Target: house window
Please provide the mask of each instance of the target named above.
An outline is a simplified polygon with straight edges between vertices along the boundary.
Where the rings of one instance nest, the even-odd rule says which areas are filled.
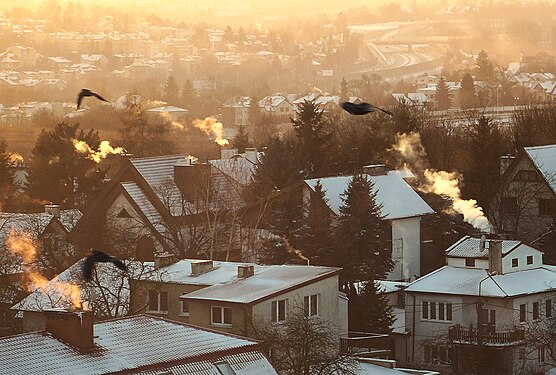
[[[189,316],[189,308],[188,303],[187,301],[182,299],[181,302],[181,308],[180,315],[185,316]]]
[[[538,349],[538,362],[540,363],[544,363],[545,361],[545,350],[544,346],[540,346],[536,349]]]
[[[287,299],[282,299],[284,300],[272,301],[271,306],[271,321],[274,322],[282,322],[286,320]]]
[[[475,259],[473,258],[466,258],[465,261],[465,266],[468,267],[475,267]]]
[[[539,302],[533,302],[533,320],[538,320],[539,318]]]
[[[512,258],[511,263],[512,261],[512,267],[518,267],[519,265],[519,263],[518,258]]]
[[[318,307],[318,294],[313,294],[315,295],[305,296],[304,299],[304,312],[305,316],[312,316],[317,315],[319,314]]]
[[[148,304],[150,312],[167,313],[168,311],[168,292],[160,292],[156,290],[149,290],[149,299]]]
[[[554,199],[539,199],[538,204],[538,215],[541,216],[548,216],[552,217],[556,216],[556,200]]]
[[[521,304],[520,307],[519,314],[519,318],[520,322],[525,322],[526,320],[526,304]]]
[[[422,320],[427,320],[452,321],[452,303],[438,302],[422,301]]]
[[[216,325],[232,325],[232,309],[228,307],[212,306],[211,311],[211,324]]]
[[[515,197],[502,197],[501,202],[501,212],[502,214],[513,215],[518,213],[518,209],[517,198]]]
[[[436,364],[440,363],[444,364],[451,363],[452,353],[451,348],[443,346],[435,345],[426,345],[423,347],[424,351],[424,362],[427,363],[436,363]]]
[[[549,299],[545,301],[545,313],[546,317],[552,317],[552,300]]]
[[[527,264],[528,265],[532,265],[533,263],[533,256],[527,256],[526,260]]]

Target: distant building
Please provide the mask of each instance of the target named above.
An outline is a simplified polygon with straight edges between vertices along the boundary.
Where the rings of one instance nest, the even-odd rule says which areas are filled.
[[[265,356],[260,342],[236,336],[228,335],[152,316],[139,315],[94,323],[92,314],[86,311],[51,310],[45,312],[46,330],[38,332],[0,338],[0,351],[3,372],[14,375],[71,374],[81,373],[92,374],[203,374],[274,375],[275,371]]]

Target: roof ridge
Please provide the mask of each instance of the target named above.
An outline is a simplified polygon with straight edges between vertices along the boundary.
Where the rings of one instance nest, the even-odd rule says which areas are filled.
[[[168,155],[149,156],[134,158],[130,158],[131,162],[136,161],[150,159],[155,159],[160,158],[158,159],[164,158],[179,157],[177,156],[186,158],[188,156],[184,154],[170,154]]]

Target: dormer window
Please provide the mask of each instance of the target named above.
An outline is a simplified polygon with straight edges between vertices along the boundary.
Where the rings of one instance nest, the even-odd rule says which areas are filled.
[[[468,267],[475,267],[475,259],[473,258],[465,258],[465,266]]]

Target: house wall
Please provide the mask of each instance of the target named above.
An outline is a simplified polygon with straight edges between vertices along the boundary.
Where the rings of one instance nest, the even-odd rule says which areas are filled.
[[[392,220],[392,257],[394,261],[394,266],[393,270],[387,277],[388,280],[412,280],[421,275],[420,262],[420,217],[415,217],[403,219]]]
[[[542,265],[542,252],[536,250],[530,247],[521,246],[516,249],[502,258],[502,269],[504,273],[508,273],[541,267]],[[527,264],[527,256],[533,256],[533,263],[530,265]],[[518,259],[518,267],[512,267],[512,259]]]
[[[556,199],[553,191],[544,180],[538,182],[528,181],[516,181],[515,176],[521,170],[536,171],[535,167],[526,155],[522,155],[514,168],[506,172],[505,180],[498,189],[494,197],[489,204],[489,216],[497,231],[503,233],[510,233],[524,241],[531,241],[546,232],[547,228],[553,223],[554,218],[550,216],[539,216],[539,199]],[[515,197],[517,202],[518,210],[517,214],[504,213],[501,209],[502,205],[502,197]]]
[[[475,266],[473,267],[466,267],[465,262],[465,258],[447,257],[447,265],[455,267],[469,268],[473,268],[488,269],[489,267],[489,263],[488,259],[479,259],[475,258]]]
[[[286,320],[288,315],[300,310],[303,314],[303,298],[308,295],[319,294],[319,315],[330,324],[330,326],[336,328],[338,339],[347,335],[347,303],[342,300],[338,288],[339,279],[336,275],[297,289],[251,305],[217,301],[199,300],[189,300],[189,323],[205,327],[248,336],[254,336],[254,327],[271,325],[272,310],[271,312],[272,301],[287,299],[287,307]],[[232,325],[228,326],[211,324],[211,306],[231,307],[232,311]]]

